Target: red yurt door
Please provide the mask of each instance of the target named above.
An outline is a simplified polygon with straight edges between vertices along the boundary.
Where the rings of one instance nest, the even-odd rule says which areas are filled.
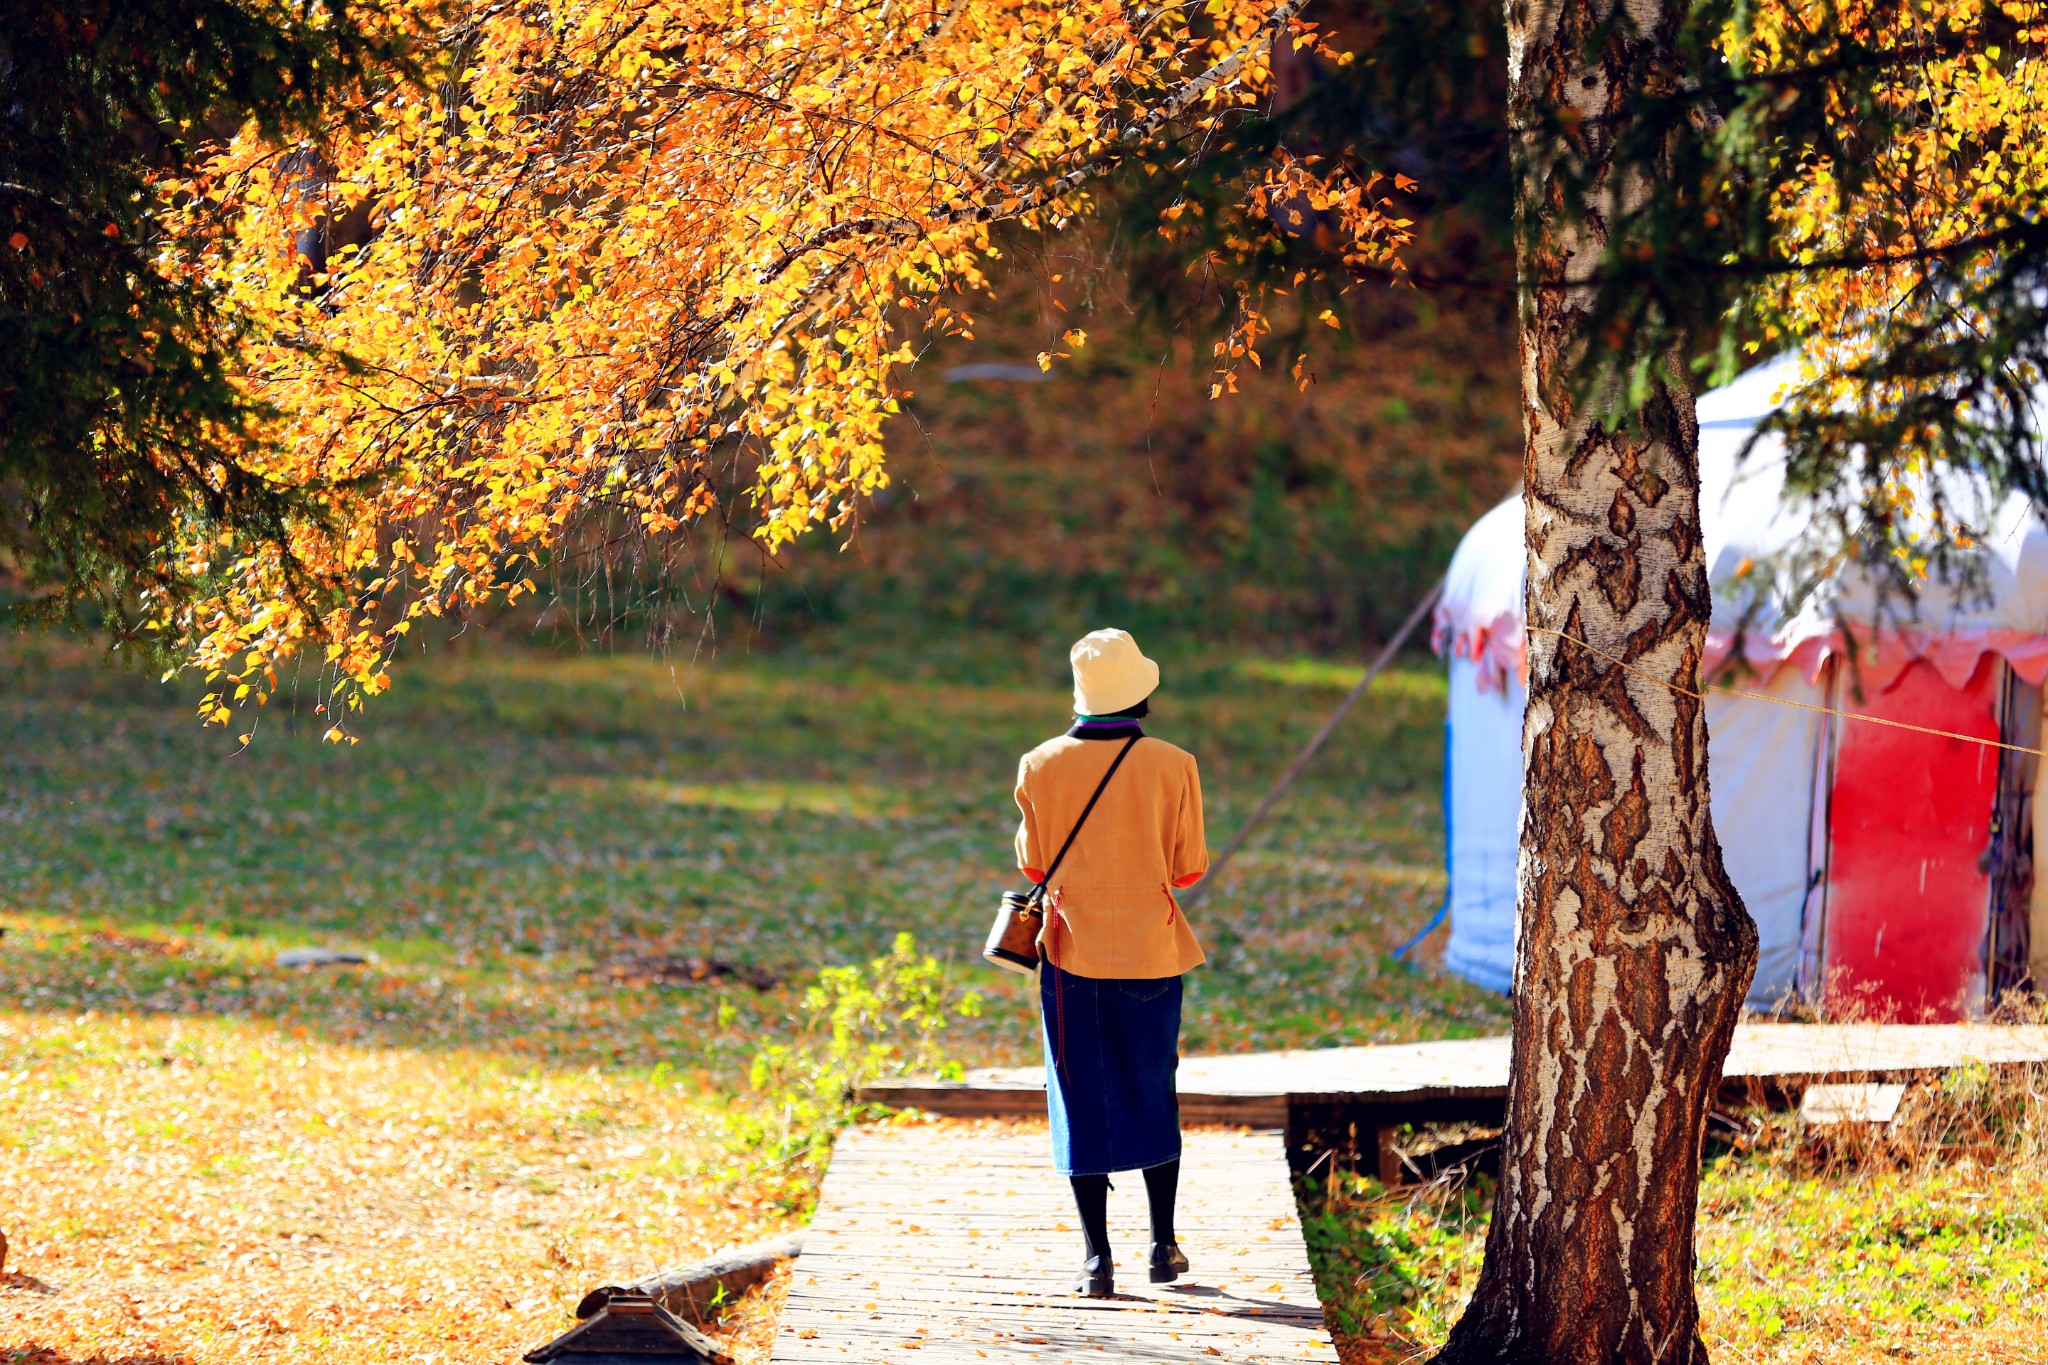
[[[1992,747],[1843,719],[1830,802],[1825,935],[1826,1005],[1831,1017],[1862,1017],[1903,1022],[1949,1022],[1965,1017],[1982,1001],[1990,885],[1985,859],[1999,768],[1999,751]],[[1883,693],[1841,703],[1848,710],[1997,741],[2001,734],[1995,711],[1996,662],[1987,655],[1963,689],[1952,688],[1926,663],[1913,663]]]

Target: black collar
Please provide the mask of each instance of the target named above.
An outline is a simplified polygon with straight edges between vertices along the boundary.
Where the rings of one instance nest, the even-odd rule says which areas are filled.
[[[1087,740],[1119,740],[1142,736],[1143,732],[1139,723],[1135,721],[1107,725],[1101,724],[1089,724],[1077,721],[1067,732],[1067,736]]]

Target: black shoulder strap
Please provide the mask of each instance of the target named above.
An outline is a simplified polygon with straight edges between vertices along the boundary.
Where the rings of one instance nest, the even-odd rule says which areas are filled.
[[[1046,870],[1043,879],[1034,886],[1028,898],[1034,903],[1042,900],[1051,879],[1121,763],[1142,736],[1133,734],[1116,755],[1060,849]]]

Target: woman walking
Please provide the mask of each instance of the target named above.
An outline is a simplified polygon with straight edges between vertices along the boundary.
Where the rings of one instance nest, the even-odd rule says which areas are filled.
[[[1205,957],[1173,894],[1200,879],[1208,865],[1199,782],[1194,757],[1140,729],[1160,672],[1124,630],[1097,630],[1076,643],[1071,651],[1076,719],[1070,731],[1037,747],[1021,759],[1015,795],[1023,818],[1015,841],[1019,867],[1037,884],[1056,859],[1055,880],[1046,888],[1039,971],[1049,1116],[1056,1167],[1070,1178],[1084,1237],[1084,1264],[1075,1292],[1098,1298],[1115,1293],[1105,1207],[1112,1172],[1142,1170],[1151,1211],[1150,1281],[1170,1283],[1189,1268],[1175,1237],[1174,1214],[1181,1146],[1175,1086],[1183,975]]]

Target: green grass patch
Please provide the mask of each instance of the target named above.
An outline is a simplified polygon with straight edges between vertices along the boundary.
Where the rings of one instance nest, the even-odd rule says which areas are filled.
[[[246,749],[194,722],[190,699],[59,640],[0,645],[0,962],[0,988],[29,1011],[224,1015],[359,1044],[480,1049],[538,1066],[666,1067],[737,1090],[759,1045],[799,1029],[801,994],[821,969],[870,959],[907,930],[990,1000],[951,1045],[968,1064],[1030,1061],[1037,1050],[1029,993],[978,962],[978,944],[1008,869],[1015,757],[1065,722],[1064,680],[985,667],[927,670],[854,652],[715,657],[707,662],[483,650],[407,660],[350,747],[319,743],[320,718],[274,705]],[[1457,1036],[1504,1027],[1501,1002],[1432,968],[1393,965],[1387,956],[1442,897],[1440,813],[1442,678],[1429,660],[1390,670],[1196,916],[1212,962],[1191,978],[1186,1043],[1194,1051]],[[1171,661],[1151,729],[1198,754],[1218,846],[1337,695],[1308,664],[1201,658]],[[613,964],[629,955],[716,959],[746,972],[684,987],[618,983]],[[309,944],[359,951],[373,959],[362,967],[278,968],[279,951]]]
[[[1978,1067],[1915,1090],[1899,1123],[1886,1135],[1844,1138],[1802,1128],[1790,1115],[1756,1116],[1756,1141],[1708,1160],[1700,1191],[1698,1286],[1704,1334],[1716,1359],[1791,1365],[1839,1365],[1895,1356],[1964,1365],[1985,1361],[2041,1362],[2040,1309],[2048,1293],[2048,1068],[2012,1068],[1993,1074]],[[1301,1177],[1296,1187],[1317,1285],[1348,1365],[1416,1359],[1441,1345],[1478,1280],[1494,1186],[1485,1176],[1392,1189],[1354,1173]]]

